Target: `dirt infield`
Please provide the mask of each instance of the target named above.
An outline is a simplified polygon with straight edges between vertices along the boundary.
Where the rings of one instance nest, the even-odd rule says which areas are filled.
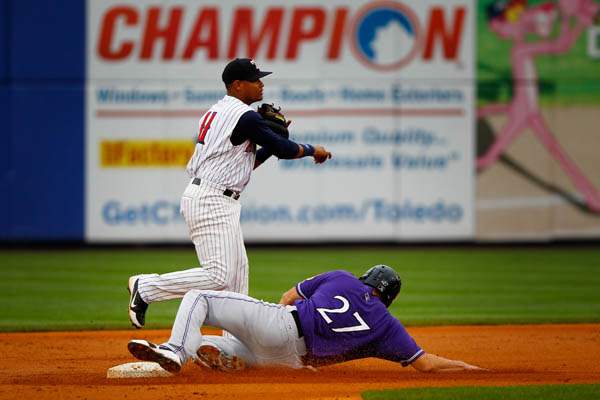
[[[492,369],[488,372],[472,373],[426,374],[385,361],[369,359],[322,368],[317,372],[276,369],[254,369],[235,374],[226,374],[203,370],[192,364],[187,364],[179,376],[169,378],[139,379],[106,379],[106,370],[113,365],[135,361],[126,350],[127,340],[134,338],[145,338],[159,343],[168,337],[168,331],[108,331],[53,333],[9,333],[0,335],[0,399],[132,399],[136,400],[196,398],[201,399],[267,399],[286,398],[295,399],[359,399],[361,391],[373,389],[430,386],[535,384],[554,383],[600,383],[600,324],[576,325],[413,327],[408,330],[426,351],[463,360]]]

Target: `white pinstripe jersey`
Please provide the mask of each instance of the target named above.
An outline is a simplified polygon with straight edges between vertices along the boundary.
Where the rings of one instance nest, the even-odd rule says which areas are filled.
[[[199,122],[199,132],[194,153],[188,163],[186,169],[190,176],[199,178],[238,192],[242,192],[249,180],[255,161],[256,146],[248,140],[235,147],[230,140],[233,130],[242,114],[252,109],[237,98],[227,95],[210,108],[201,118]]]

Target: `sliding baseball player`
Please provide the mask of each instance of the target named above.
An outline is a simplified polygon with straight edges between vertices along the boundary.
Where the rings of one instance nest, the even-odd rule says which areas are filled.
[[[401,286],[400,276],[391,268],[384,265],[376,265],[359,278],[341,270],[324,273],[302,281],[283,295],[280,304],[267,303],[242,294],[224,291],[191,290],[185,295],[178,311],[170,338],[165,344],[157,345],[144,340],[133,340],[128,343],[128,350],[139,360],[156,362],[167,371],[177,374],[183,364],[190,359],[203,366],[223,371],[236,371],[248,366],[261,366],[274,365],[295,368],[312,367],[368,357],[376,357],[392,361],[424,372],[478,370],[482,369],[461,361],[448,359],[425,352],[414,340],[399,321],[386,310],[399,293]],[[233,334],[235,338],[227,337],[202,335],[200,329],[204,324],[222,328]]]

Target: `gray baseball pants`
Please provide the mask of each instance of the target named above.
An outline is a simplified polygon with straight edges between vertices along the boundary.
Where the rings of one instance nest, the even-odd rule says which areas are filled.
[[[212,344],[229,354],[239,356],[250,366],[280,365],[295,368],[303,368],[301,357],[307,353],[304,338],[299,338],[297,327],[290,311],[296,307],[264,302],[242,294],[224,291],[200,290],[191,290],[183,298],[174,323],[170,339],[165,345],[177,353],[184,364],[190,358],[196,357],[196,352],[200,345],[208,343]],[[224,329],[236,337],[202,335],[200,329],[204,324]]]

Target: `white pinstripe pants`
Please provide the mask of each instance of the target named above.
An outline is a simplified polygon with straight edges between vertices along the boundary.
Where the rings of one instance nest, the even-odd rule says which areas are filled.
[[[203,180],[199,185],[189,183],[182,196],[180,207],[188,228],[190,237],[194,244],[201,267],[162,274],[141,275],[138,285],[143,300],[149,303],[183,297],[191,289],[218,290],[226,290],[244,294],[248,294],[248,261],[240,224],[241,205],[237,200],[223,195],[224,188],[209,183]]]

